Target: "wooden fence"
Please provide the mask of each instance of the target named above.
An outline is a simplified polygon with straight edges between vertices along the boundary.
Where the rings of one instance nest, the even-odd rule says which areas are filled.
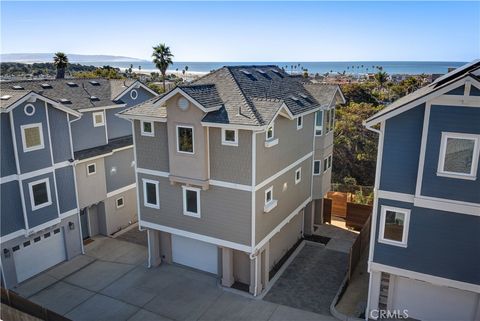
[[[323,201],[323,222],[321,223],[331,223],[332,207],[332,200],[327,198],[324,198]]]
[[[371,205],[367,205],[347,202],[346,207],[347,207],[346,220],[346,224],[347,228],[352,228],[357,230],[361,230],[364,226],[371,215],[373,208]]]
[[[346,218],[347,209],[346,205],[349,200],[350,200],[349,197],[348,193],[340,192],[328,192],[327,194],[327,198],[332,200],[331,213],[334,217],[335,216],[343,218]]]
[[[363,252],[367,249],[369,245],[371,225],[371,214],[367,219],[355,241],[351,249],[350,248],[349,259],[348,280],[350,280],[353,274],[353,272],[358,263]]]
[[[67,318],[30,301],[5,288],[1,288],[1,302],[17,310],[42,320],[51,321],[71,321]]]

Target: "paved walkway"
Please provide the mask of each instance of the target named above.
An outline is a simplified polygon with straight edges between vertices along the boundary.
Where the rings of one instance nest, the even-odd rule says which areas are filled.
[[[330,315],[330,306],[341,285],[347,270],[348,260],[348,255],[342,252],[327,249],[322,245],[312,245],[307,243],[286,269],[264,298],[267,301],[280,304],[325,315]]]
[[[215,320],[262,321],[334,321],[334,317],[317,314],[262,300],[253,299],[226,291],[218,286],[216,276],[173,265],[162,265],[157,268],[149,269],[145,268],[146,250],[144,246],[112,238],[96,237],[94,241],[86,246],[87,255],[82,255],[59,265],[25,282],[13,290],[25,297],[73,320],[103,321],[170,320],[194,320],[211,321]]]

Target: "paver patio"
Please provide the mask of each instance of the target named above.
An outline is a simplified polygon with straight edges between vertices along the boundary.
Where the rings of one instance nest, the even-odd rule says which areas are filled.
[[[117,239],[99,237],[86,247],[86,254],[63,263],[19,285],[14,291],[43,306],[74,320],[102,321],[113,320],[117,321],[154,320],[166,321],[171,320],[200,320],[204,321],[217,320],[257,320],[284,321],[288,320],[307,321],[335,320],[332,316],[313,313],[262,300],[254,299],[227,291],[218,286],[217,278],[212,275],[175,265],[164,265],[151,269],[146,268],[146,248],[141,245]]]

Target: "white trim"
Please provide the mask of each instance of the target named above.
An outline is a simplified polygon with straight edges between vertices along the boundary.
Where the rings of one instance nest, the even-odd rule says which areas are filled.
[[[146,121],[163,122],[167,122],[167,118],[165,117],[148,116],[142,115],[138,115],[122,114],[123,111],[120,112],[115,114],[115,116],[116,116],[123,119],[131,121],[132,120],[142,120]]]
[[[43,135],[44,135],[43,131],[43,127],[42,123],[31,123],[33,124],[22,125],[20,126],[21,130],[21,136],[22,140],[23,150],[24,153],[33,151],[43,149],[45,148],[44,139]],[[31,128],[38,128],[39,132],[40,142],[40,144],[35,146],[27,147],[26,143],[26,139],[24,130],[26,129],[30,129]]]
[[[39,99],[46,102],[47,103],[51,104],[53,107],[63,111],[69,114],[76,115],[74,116],[81,117],[82,114],[70,108],[66,107],[59,103],[44,96],[38,94],[34,92],[30,92],[30,93],[21,98],[11,105],[6,109],[4,109],[0,110],[0,113],[8,113],[10,112],[25,101],[32,102],[36,101],[36,99]]]
[[[138,176],[137,159],[136,155],[137,151],[136,148],[135,127],[135,123],[132,119],[131,121],[130,119],[133,136],[133,152],[134,160],[135,180],[135,185],[138,186]],[[140,207],[141,209],[140,202],[140,189],[136,187],[136,200],[135,200],[137,212],[137,222],[140,222],[141,216]],[[140,231],[141,229],[140,225],[139,224],[138,227]],[[150,249],[150,244],[148,244],[148,249]],[[149,263],[150,261],[150,252],[149,254]],[[146,238],[149,240],[149,237]]]
[[[201,122],[202,126],[205,127],[223,128],[230,129],[234,129],[241,130],[241,129],[245,130],[249,130],[257,132],[261,132],[266,130],[266,126],[259,126],[235,124],[212,123],[208,122]]]
[[[70,210],[66,212],[62,213],[59,215],[60,219],[64,219],[70,216],[74,215],[78,213],[78,209],[76,208],[71,210]]]
[[[314,135],[315,137],[319,137],[323,135],[324,133],[324,110],[319,110],[315,113],[314,122]],[[322,114],[322,122],[321,126],[319,126],[317,124],[317,114],[320,113]],[[321,127],[321,133],[319,134],[317,134],[317,129],[320,127]]]
[[[441,277],[436,276],[403,269],[390,266],[374,262],[369,263],[369,272],[372,271],[384,272],[399,276],[413,279],[428,282],[435,285],[444,286],[450,287],[473,292],[480,293],[480,285],[458,281]]]
[[[274,201],[273,194],[273,186],[268,187],[270,188],[265,189],[264,194],[264,203],[265,207]],[[270,194],[270,199],[268,199],[268,194]]]
[[[209,127],[206,127],[206,143],[207,167],[207,177],[209,180],[211,176],[211,172],[210,155],[210,131]]]
[[[155,176],[168,178],[170,174],[169,172],[165,172],[161,171],[146,169],[137,167],[136,170],[137,174],[138,173]]]
[[[17,174],[13,174],[8,176],[2,177],[0,177],[0,184],[2,184],[18,180],[18,176]]]
[[[480,97],[476,96],[449,95],[444,95],[431,99],[430,102],[432,105],[455,106],[468,107],[472,107],[476,108],[480,107]]]
[[[116,97],[112,100],[118,100],[124,96],[129,90],[133,88],[137,89],[141,87],[155,96],[158,96],[158,94],[147,86],[145,85],[141,82],[137,80],[134,82]]]
[[[34,115],[36,110],[34,105],[30,103],[29,103],[24,106],[24,111],[25,115],[29,116],[33,116]],[[27,112],[27,107],[29,107],[33,108],[32,112]]]
[[[136,100],[138,97],[138,91],[136,89],[132,89],[131,91],[130,89],[130,94],[129,94],[131,99],[134,100]]]
[[[37,226],[31,228],[26,231],[26,235],[27,237],[40,231],[61,223],[61,219],[60,218],[56,218],[54,219]]]
[[[200,193],[201,189],[183,185],[182,188],[183,209],[183,215],[199,218],[201,217],[201,210]],[[187,196],[187,191],[191,191],[196,192],[196,194],[197,212],[194,212],[188,211],[187,206],[187,201],[186,194]]]
[[[303,116],[298,116],[296,119],[296,129],[299,130],[303,128]],[[300,120],[300,124],[298,123]]]
[[[265,145],[266,148],[269,148],[274,146],[278,144],[279,143],[279,139],[277,137],[276,139],[266,140],[264,145]]]
[[[431,109],[431,104],[427,103],[425,107],[422,134],[420,150],[419,161],[416,184],[415,195],[420,195],[421,193],[422,184],[424,167],[426,148],[427,141],[428,137],[429,122]]]
[[[152,180],[143,178],[142,180],[144,205],[146,207],[155,208],[153,209],[158,209],[160,208],[159,189],[159,182],[157,181]],[[148,183],[153,184],[155,185],[156,197],[156,202],[155,204],[147,202],[147,195],[146,184]]]
[[[380,221],[378,242],[380,243],[397,246],[404,247],[406,248],[408,244],[408,236],[410,216],[411,211],[408,209],[401,208],[382,205],[381,208]],[[384,238],[386,214],[387,211],[404,214],[403,228],[402,235],[402,241],[397,241]]]
[[[141,131],[141,135],[144,136],[153,137],[155,136],[154,131],[154,122],[152,121],[146,121],[142,120],[140,123]],[[145,123],[149,123],[151,127],[151,132],[148,132],[144,131],[144,125]]]
[[[260,249],[276,234],[287,224],[291,221],[293,217],[300,213],[301,209],[305,207],[311,200],[311,197],[309,197],[301,204],[290,214],[279,224],[265,237],[255,246],[252,252],[253,253],[254,253]]]
[[[223,187],[233,189],[251,192],[254,190],[251,186],[222,181],[214,180],[209,180],[209,184],[215,186]]]
[[[118,108],[125,107],[126,107],[126,104],[124,103],[122,104],[112,105],[108,106],[94,107],[88,108],[78,109],[79,112],[84,112],[97,111],[101,111]]]
[[[125,150],[132,148],[134,148],[134,145],[133,144],[127,146],[115,149],[114,149],[110,152],[96,156],[74,161],[78,164],[86,162],[91,161],[102,158],[105,158],[106,156],[110,156],[117,152]]]
[[[0,243],[4,244],[5,243],[18,237],[25,237],[26,231],[25,229],[21,229],[16,231],[1,237],[0,238]]]
[[[110,198],[111,197],[127,191],[131,189],[136,188],[136,183],[135,183],[128,185],[113,191],[107,193],[106,196],[108,198]]]
[[[96,173],[96,164],[95,162],[93,163],[87,164],[86,166],[87,176],[95,175]],[[93,164],[94,170],[95,171],[91,172],[89,171],[89,167],[92,166]]]
[[[411,194],[402,193],[389,191],[382,190],[378,190],[377,193],[378,198],[392,200],[404,202],[409,203],[413,203],[414,201],[415,195]]]
[[[266,179],[257,185],[255,187],[255,191],[256,191],[262,188],[277,178],[290,170],[309,158],[313,155],[313,152],[309,152],[309,153],[305,155],[301,158],[296,161],[283,169],[277,172],[277,173]]]
[[[313,163],[313,171],[312,171],[314,176],[318,176],[322,174],[322,160],[314,160]],[[315,171],[315,163],[318,162],[319,164],[319,170],[317,174]]]
[[[451,200],[447,200],[430,197],[421,196],[419,197],[415,197],[414,202],[414,207],[420,207],[434,209],[439,211],[443,211],[452,212],[458,214],[472,215],[480,217],[480,204],[463,202]]]
[[[125,206],[125,201],[124,196],[122,196],[120,197],[115,200],[115,204],[117,209],[121,208]],[[118,203],[119,200],[123,201],[122,202],[122,203],[120,206]]]
[[[153,229],[173,234],[190,238],[213,244],[224,247],[226,247],[244,252],[249,253],[251,249],[249,246],[220,239],[207,236],[186,231],[149,222],[140,220],[139,225],[140,227]]]
[[[51,164],[53,168],[55,166],[54,162],[53,147],[51,139],[51,131],[50,126],[49,113],[46,101],[45,104],[45,110],[47,126],[48,133],[49,151],[50,149]],[[55,195],[56,200],[55,198],[58,218],[60,215],[60,202],[58,194],[58,189],[55,169],[52,174],[53,178],[54,189]]]
[[[255,237],[256,229],[256,195],[255,191],[256,177],[256,139],[257,133],[252,131],[252,145],[251,143],[252,148],[251,171],[251,192],[252,190],[251,197],[251,252],[253,252],[255,246],[256,236]]]
[[[222,145],[231,146],[238,146],[238,129],[232,129],[222,128],[221,131],[221,143]],[[229,131],[233,131],[234,133],[234,141],[227,141],[226,138],[226,133],[227,129]]]
[[[275,136],[274,127],[274,122],[271,122],[271,124],[267,126],[265,133],[265,136],[266,142],[271,141],[273,141]],[[271,127],[271,137],[269,137],[269,130]]]
[[[28,183],[29,193],[30,198],[31,210],[33,211],[52,205],[52,200],[51,196],[50,183],[48,176],[47,178],[42,179],[31,182]],[[33,186],[36,185],[42,184],[43,183],[47,184],[46,185],[47,193],[47,202],[37,205],[35,205],[34,200],[33,190]]]
[[[104,111],[99,111],[97,112],[92,112],[92,117],[93,125],[94,127],[98,127],[105,126],[105,116]],[[97,115],[101,115],[102,119],[102,121],[97,123],[96,120],[96,116],[99,116]]]
[[[462,179],[476,180],[478,162],[479,160],[479,150],[480,135],[476,134],[457,133],[449,132],[442,132],[440,149],[439,153],[439,157],[437,169],[437,176],[439,176]],[[474,142],[474,145],[472,153],[472,165],[471,163],[470,173],[466,174],[462,173],[445,171],[444,167],[446,154],[447,142],[449,138],[452,139],[456,139],[469,140]]]
[[[219,110],[222,106],[221,105],[211,108],[206,108],[202,105],[180,88],[176,87],[156,102],[154,103],[154,107],[157,107],[162,105],[168,100],[177,94],[177,93],[181,95],[191,102],[194,105],[204,112],[207,112]]]
[[[301,167],[299,168],[295,171],[295,184],[297,184],[301,182],[302,178],[302,169]],[[297,173],[299,173],[299,178],[297,178]]]
[[[176,125],[176,149],[177,153],[193,155],[195,154],[195,135],[194,131],[195,131],[194,127],[190,125]],[[184,151],[180,151],[179,144],[180,143],[179,138],[179,129],[181,128],[190,128],[192,132],[192,152]]]

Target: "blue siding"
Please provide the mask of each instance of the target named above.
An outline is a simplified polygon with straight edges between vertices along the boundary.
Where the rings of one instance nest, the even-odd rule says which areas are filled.
[[[134,89],[132,89],[127,92],[126,92],[124,96],[122,96],[121,101],[122,101],[129,107],[139,104],[153,97],[154,97],[154,95],[141,87],[133,90],[137,90],[138,96],[134,101],[130,96],[130,91]]]
[[[5,113],[1,113],[0,136],[0,147],[1,149],[0,154],[1,178],[9,175],[16,174],[15,152],[14,151],[13,142],[11,132],[10,120],[9,114]]]
[[[51,134],[54,162],[57,163],[65,161],[72,158],[70,144],[70,137],[68,125],[68,115],[64,112],[58,109],[54,108],[49,105],[49,118]]]
[[[10,181],[12,182],[5,183],[0,186],[0,194],[1,198],[0,202],[1,216],[0,214],[1,224],[1,235],[4,236],[19,230],[25,228],[22,205],[21,201],[19,184],[18,181]]]
[[[59,201],[60,213],[63,213],[76,208],[76,196],[74,176],[74,171],[72,166],[68,166],[55,170],[56,180],[57,184]]]
[[[120,137],[128,136],[132,135],[131,122],[127,120],[117,117],[115,114],[129,107],[122,108],[117,108],[106,110],[106,116],[108,128],[108,135],[109,139],[112,139]]]
[[[425,104],[422,104],[392,118],[386,121],[380,182],[380,189],[384,190],[410,194],[414,194],[415,190],[422,133]]]
[[[133,152],[133,147],[119,152],[117,152],[112,155],[105,158],[105,169],[107,192],[110,192],[126,186],[135,183],[135,178],[134,167],[131,166],[134,159]],[[116,168],[116,172],[114,174],[112,171],[113,166]]]
[[[456,88],[444,94],[449,95],[464,95],[465,86],[463,85],[461,86]]]
[[[20,169],[22,173],[28,172],[48,167],[52,165],[48,135],[48,126],[46,118],[46,114],[45,101],[38,100],[33,104],[35,107],[35,113],[31,116],[26,115],[24,112],[24,106],[29,103],[24,103],[20,105],[13,110],[13,114],[16,140],[17,144],[17,149],[19,156]],[[44,144],[45,148],[38,150],[27,152],[23,152],[23,148],[21,132],[21,125],[32,124],[35,123],[42,123]]]
[[[473,96],[480,96],[480,89],[476,88],[478,87],[472,86],[471,85],[470,95]]]
[[[31,228],[36,226],[47,222],[56,218],[58,218],[58,214],[56,200],[55,187],[53,175],[52,173],[47,173],[49,174],[42,175],[23,181],[23,187],[28,223],[29,227]],[[32,211],[28,183],[42,179],[49,177],[52,204],[48,206]]]
[[[469,180],[436,176],[438,164],[442,132],[456,132],[463,133],[480,134],[480,110],[477,108],[453,106],[432,106],[431,110],[427,142],[421,194],[427,196],[476,203],[480,203],[480,179]]]
[[[95,147],[98,146],[106,145],[107,143],[105,131],[105,126],[93,127],[93,119],[92,112],[84,112],[81,118],[71,124],[72,130],[72,138],[74,147],[74,151],[77,151]]]
[[[474,284],[480,284],[480,227],[480,217],[416,207],[412,204],[389,200],[379,199],[377,222],[380,222],[381,205],[393,206],[401,208],[411,209],[411,213],[407,248],[378,243],[378,230],[379,223],[377,224],[375,245],[373,261],[379,263],[418,272]]]

